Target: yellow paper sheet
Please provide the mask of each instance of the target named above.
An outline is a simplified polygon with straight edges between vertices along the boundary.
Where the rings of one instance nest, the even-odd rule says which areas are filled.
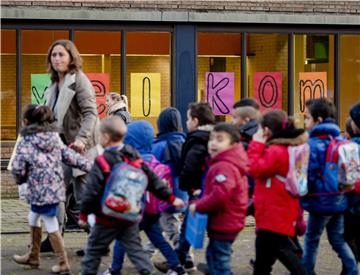
[[[158,116],[161,108],[160,87],[161,89],[160,73],[131,73],[130,100],[130,112],[133,117],[145,117]]]

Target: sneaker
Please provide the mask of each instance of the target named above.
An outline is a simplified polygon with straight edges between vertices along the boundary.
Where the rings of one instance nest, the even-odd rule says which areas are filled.
[[[188,274],[184,269],[182,266],[180,266],[174,269],[169,269],[167,273],[165,274],[168,275],[188,275]]]
[[[196,270],[196,266],[195,266],[193,261],[191,260],[186,260],[184,265],[183,266],[187,272],[191,271],[195,271]]]
[[[116,272],[114,271],[110,268],[109,268],[102,273],[100,274],[103,275],[122,275],[121,271]]]
[[[169,267],[166,261],[162,262],[154,262],[154,264],[155,268],[159,270],[160,272],[165,273],[169,271]]]

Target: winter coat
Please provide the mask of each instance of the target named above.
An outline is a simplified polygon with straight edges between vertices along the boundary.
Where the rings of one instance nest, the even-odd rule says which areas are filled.
[[[81,202],[80,211],[80,219],[85,220],[87,215],[92,213],[96,215],[96,222],[109,226],[123,225],[125,223],[131,224],[130,222],[122,221],[103,215],[101,209],[101,198],[102,198],[107,177],[103,172],[99,164],[96,160],[88,176],[87,181]],[[171,203],[175,200],[171,190],[168,185],[161,181],[147,165],[144,162],[140,168],[144,171],[148,178],[148,191],[154,194],[160,199],[165,200]],[[123,161],[125,157],[130,161],[134,161],[140,158],[139,153],[129,145],[124,145],[120,150],[117,148],[109,148],[105,150],[103,155],[111,167],[116,164]]]
[[[248,171],[248,160],[245,152],[241,144],[235,144],[230,148],[220,153],[210,160],[209,170],[208,170],[205,181],[205,191],[203,196],[200,200],[196,201],[196,211],[203,213],[208,213],[208,234],[210,238],[222,240],[234,240],[236,236],[245,226],[245,222],[248,199],[248,185],[246,175]]]
[[[181,170],[181,155],[182,147],[185,141],[185,135],[182,131],[182,127],[181,116],[180,112],[176,108],[170,107],[162,111],[157,121],[157,124],[159,132],[156,139],[153,144],[152,148],[152,152],[157,159],[162,163],[168,165],[171,169],[172,176],[173,180],[173,191],[175,196],[182,199],[184,202],[188,202],[188,196],[187,192],[183,191],[179,188],[179,177]],[[176,208],[172,207],[166,210],[169,212],[184,212],[186,209],[186,207],[180,208]]]
[[[128,130],[125,139],[125,143],[131,145],[135,149],[140,152],[142,158],[145,162],[159,178],[165,181],[172,190],[173,185],[173,181],[170,168],[169,166],[164,164],[160,163],[152,153],[152,146],[154,138],[154,130],[151,124],[146,121],[140,120],[132,123],[128,126]],[[146,199],[145,212],[149,214],[158,214],[171,206],[166,202],[162,201],[158,199],[154,195],[147,191],[146,194]]]
[[[50,126],[41,126],[33,124],[24,128],[21,133],[23,138],[18,145],[13,163],[12,172],[17,184],[28,183],[26,198],[29,204],[41,206],[58,203],[65,200],[65,189],[64,174],[62,166],[62,162],[70,166],[79,168],[86,171],[90,171],[92,163],[74,151],[65,146],[60,138],[58,133],[54,131],[54,128]]]
[[[349,210],[352,214],[359,215],[360,215],[360,194],[358,193],[352,192],[348,194],[349,202]],[[351,139],[351,140],[359,145],[359,150],[360,148],[360,135],[359,137],[355,137]],[[360,184],[359,182],[358,184]]]
[[[207,145],[209,138],[210,132],[214,126],[209,125],[205,125],[200,127],[196,130],[188,134],[185,143],[183,144],[181,156],[181,171],[179,179],[179,185],[181,190],[186,191],[190,194],[195,190],[202,189],[202,181],[207,168],[206,167],[206,159],[208,156]]]
[[[76,139],[82,141],[86,146],[86,150],[92,147],[97,143],[98,135],[98,114],[94,90],[90,81],[82,71],[78,71],[77,73],[71,74],[69,73],[65,75],[64,83],[61,90],[58,93],[58,83],[52,83],[50,87],[45,91],[46,103],[54,112],[57,122],[57,126],[60,130],[60,132],[64,138],[64,141],[67,145],[74,142]]]
[[[308,143],[310,147],[310,156],[308,168],[308,195],[301,198],[301,207],[311,213],[315,213],[323,215],[329,215],[344,212],[348,206],[347,196],[343,193],[333,194],[325,194],[326,190],[324,187],[324,173],[326,162],[326,154],[328,146],[330,142],[330,136],[334,138],[340,136],[340,128],[331,120],[325,120],[324,122],[315,126],[309,133],[310,137]]]
[[[282,138],[274,139],[267,145],[263,143],[255,141],[251,141],[249,145],[248,154],[250,165],[250,173],[255,180],[254,200],[256,228],[265,230],[289,236],[295,236],[295,227],[299,211],[299,199],[291,195],[285,188],[285,184],[276,177],[276,175],[286,177],[289,167],[289,162],[288,145],[299,145],[305,143],[307,138],[306,132],[295,138]]]

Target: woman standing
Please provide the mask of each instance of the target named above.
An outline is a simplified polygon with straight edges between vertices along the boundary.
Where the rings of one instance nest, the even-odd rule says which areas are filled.
[[[56,125],[59,129],[61,138],[66,145],[80,153],[84,153],[96,144],[96,139],[98,116],[95,94],[94,90],[90,81],[82,71],[82,60],[78,51],[73,42],[66,40],[57,40],[49,47],[47,59],[48,69],[51,79],[51,86],[45,91],[46,105],[50,107],[54,113],[56,121]],[[64,165],[65,181],[68,188],[71,182],[75,182],[73,188],[76,202],[79,202],[84,180],[84,175],[76,178],[76,180],[72,180],[73,174],[71,168]],[[64,224],[64,220],[65,214],[64,207],[61,207],[58,216],[61,231]]]

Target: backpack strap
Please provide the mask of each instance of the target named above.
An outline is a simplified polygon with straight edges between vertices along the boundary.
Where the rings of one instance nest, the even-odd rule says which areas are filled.
[[[109,163],[107,161],[104,155],[100,155],[96,157],[96,161],[97,161],[101,169],[104,173],[110,173],[111,171],[111,167]]]
[[[142,166],[144,162],[143,159],[139,158],[139,159],[132,160],[134,161],[129,160],[129,157],[128,159],[125,155],[123,158],[123,161],[130,165],[135,167],[141,169]]]

